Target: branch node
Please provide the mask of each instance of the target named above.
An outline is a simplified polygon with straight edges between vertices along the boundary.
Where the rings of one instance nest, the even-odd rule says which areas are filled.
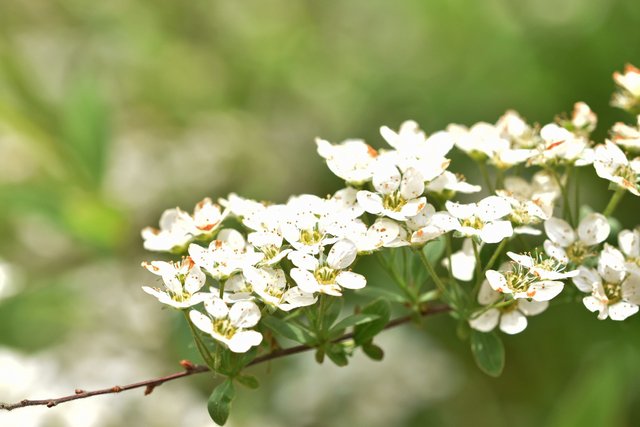
[[[147,385],[144,391],[144,395],[146,396],[151,394],[154,390],[156,386],[157,385]]]
[[[195,365],[191,361],[187,360],[182,360],[178,363],[187,371],[192,371],[195,369]]]
[[[75,391],[74,391],[76,395],[80,395],[85,393],[85,391],[81,389],[75,389]]]
[[[116,385],[111,388],[111,391],[114,393],[118,393],[122,391],[122,387]]]
[[[51,408],[57,405],[58,404],[54,401],[50,401],[46,404],[47,408]]]

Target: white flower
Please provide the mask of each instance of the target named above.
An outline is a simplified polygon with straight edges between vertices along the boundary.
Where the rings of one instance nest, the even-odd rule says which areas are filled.
[[[262,335],[258,332],[250,329],[258,323],[261,317],[260,309],[254,302],[248,301],[240,301],[232,305],[230,309],[224,301],[212,295],[205,302],[205,306],[208,316],[196,310],[190,311],[189,316],[191,321],[197,328],[210,335],[215,339],[225,344],[232,352],[239,353],[247,352],[251,347],[259,345],[262,341]]]
[[[323,139],[316,138],[317,150],[321,157],[325,159],[330,170],[337,176],[352,184],[359,185],[371,180],[374,170],[375,160],[378,155],[377,151],[363,141],[351,139],[335,145]]]
[[[259,295],[261,299],[264,303],[278,308],[284,311],[289,311],[295,308],[314,304],[318,299],[311,293],[304,292],[297,287],[288,287],[285,272],[281,269],[275,269],[267,267],[257,268],[249,266],[244,269],[243,274],[251,285],[254,292]]]
[[[362,220],[356,220],[352,222],[344,237],[355,244],[358,254],[369,253],[386,246],[395,240],[400,235],[400,226],[394,221],[387,218],[377,218],[375,222],[369,228]]]
[[[555,297],[562,291],[564,284],[560,280],[576,276],[580,273],[576,270],[564,272],[565,265],[553,259],[545,259],[540,256],[534,258],[528,255],[524,255],[508,252],[508,256],[514,261],[510,271],[501,272],[493,270],[488,270],[485,275],[492,289],[500,293],[511,294],[515,300],[522,298],[537,301],[547,301]]]
[[[610,226],[606,218],[602,214],[596,213],[592,213],[583,218],[578,227],[577,234],[567,222],[561,219],[553,217],[544,222],[545,233],[549,239],[544,242],[544,248],[547,255],[560,261],[566,263],[570,261],[576,264],[580,264],[588,257],[594,255],[592,247],[606,240],[610,232]]]
[[[612,128],[612,141],[616,144],[624,147],[629,150],[640,151],[640,114],[637,117],[637,126],[633,127],[621,122],[615,123]]]
[[[389,163],[383,163],[373,176],[373,185],[376,191],[375,193],[363,189],[357,193],[357,201],[366,212],[382,216],[386,216],[399,221],[404,221],[408,218],[416,215],[426,206],[426,197],[421,197],[424,191],[424,178],[416,169],[410,168],[401,174],[397,167]]]
[[[538,235],[542,232],[530,226],[538,224],[549,217],[543,208],[537,203],[531,200],[522,200],[512,196],[508,191],[501,190],[497,190],[496,194],[500,196],[509,202],[512,210],[509,216],[510,221],[517,226],[513,231],[517,234],[525,234]]]
[[[613,73],[613,79],[618,86],[618,90],[613,96],[611,104],[617,107],[628,110],[634,110],[640,105],[640,70],[632,65],[630,64],[626,64],[623,75],[617,71]]]
[[[351,242],[345,239],[336,242],[329,251],[325,261],[321,263],[316,257],[300,252],[292,252],[289,257],[296,267],[291,269],[290,274],[292,278],[303,292],[312,293],[318,292],[340,297],[342,288],[353,289],[363,288],[366,284],[365,276],[346,270],[357,257],[357,247]]]
[[[598,176],[608,180],[627,190],[636,196],[640,195],[638,183],[640,172],[640,158],[629,161],[623,151],[615,144],[606,139],[605,145],[598,145],[595,150],[595,156],[594,167]]]
[[[192,232],[193,230],[192,221],[189,215],[178,208],[165,210],[161,216],[159,224],[160,228],[147,227],[142,230],[141,234],[144,241],[144,249],[151,251],[160,251],[165,252],[182,250],[193,238]]]
[[[625,266],[629,271],[640,275],[640,227],[633,230],[622,230],[618,236],[618,243],[621,250],[624,254],[626,259]]]
[[[491,308],[473,317],[468,321],[471,327],[482,332],[491,332],[498,324],[502,332],[513,335],[522,332],[527,326],[527,316],[533,316],[542,313],[548,306],[548,301],[531,301],[524,299],[515,299],[508,305],[497,308]],[[478,294],[478,302],[484,306],[489,306],[499,301],[503,297],[500,293],[493,290],[486,279],[482,284]]]
[[[192,222],[194,229],[193,236],[198,236],[211,234],[218,229],[227,215],[228,211],[222,211],[220,205],[214,204],[210,198],[206,198],[196,204],[192,218]]]
[[[538,280],[535,276],[528,274],[528,271],[524,271],[514,270],[503,273],[493,270],[489,270],[484,274],[492,289],[499,293],[508,294],[512,294],[514,299],[531,299],[535,301],[547,301],[552,299],[560,293],[565,285],[562,282],[553,280]]]
[[[452,217],[456,219],[455,230],[463,236],[468,237],[476,236],[482,241],[486,243],[497,243],[504,239],[513,235],[513,230],[511,222],[501,219],[511,214],[512,210],[510,203],[504,198],[497,196],[489,196],[478,203],[464,204],[448,201],[445,204],[447,210]],[[444,220],[444,217],[438,218]]]
[[[410,237],[410,242],[406,242],[406,236],[399,236],[400,238],[395,246],[404,246],[410,244],[414,244],[418,245],[423,244],[459,227],[459,221],[446,212],[436,212],[435,207],[430,204],[426,204],[420,212],[416,215],[407,219],[406,224],[408,228],[412,233]]]
[[[447,132],[436,132],[427,138],[425,134],[414,121],[404,121],[397,132],[385,126],[381,127],[380,132],[382,136],[395,150],[382,153],[382,161],[391,160],[401,171],[405,172],[410,168],[417,170],[425,181],[430,181],[441,175],[450,164],[450,160],[445,157],[453,147],[453,140]]]
[[[167,252],[176,251],[182,251],[186,245],[196,237],[205,236],[212,236],[221,225],[227,215],[227,211],[222,211],[219,205],[213,204],[210,198],[206,198],[196,204],[193,216],[192,216],[178,208],[165,210],[160,219],[160,229],[148,227],[142,230],[142,234],[145,249],[153,251],[163,251]]]
[[[455,141],[456,146],[477,161],[483,161],[488,158],[490,162],[498,168],[503,169],[507,169],[521,163],[525,162],[535,154],[535,150],[529,149],[521,148],[512,144],[510,140],[502,135],[502,129],[488,123],[481,122],[474,124],[468,131],[465,127],[457,125],[450,125],[447,130]]]
[[[560,280],[577,276],[579,270],[564,271],[566,266],[565,263],[552,258],[545,259],[542,255],[537,255],[535,258],[529,255],[523,254],[519,254],[512,252],[507,252],[507,254],[515,263],[524,268],[528,269],[528,273],[533,275],[536,279],[545,280]]]
[[[504,190],[512,197],[520,201],[531,201],[541,208],[546,217],[552,217],[555,202],[561,194],[560,188],[554,178],[546,171],[539,171],[534,174],[530,183],[518,176],[509,176],[504,179]]]
[[[464,193],[468,194],[471,193],[475,193],[481,191],[481,187],[478,185],[473,185],[466,182],[463,176],[445,170],[441,175],[427,184],[426,187],[427,192],[436,193],[443,193],[446,191]]]
[[[539,154],[531,160],[533,164],[574,164],[577,166],[582,166],[593,163],[592,154],[589,147],[589,141],[585,137],[576,135],[565,128],[553,123],[544,126],[540,131],[540,135],[542,142],[538,148]]]
[[[141,287],[145,292],[155,297],[162,303],[178,308],[185,308],[190,307],[204,301],[206,294],[197,292],[204,286],[206,278],[204,274],[201,270],[193,261],[190,257],[184,257],[181,262],[177,263],[160,261],[153,261],[149,263],[144,262],[142,266],[151,272],[162,277],[166,290],[162,290],[145,286]]]
[[[526,148],[533,148],[538,142],[538,137],[534,129],[526,123],[526,122],[516,111],[508,110],[496,123],[496,127],[501,137],[507,139],[513,147]]]
[[[596,270],[581,266],[579,275],[573,279],[574,283],[581,291],[592,293],[582,299],[586,308],[593,312],[598,311],[598,319],[603,320],[609,317],[613,320],[623,320],[639,311],[640,299],[640,275],[626,270],[624,261],[624,257],[620,251],[607,244],[600,256]]]
[[[255,252],[252,246],[247,244],[242,234],[236,230],[232,229],[224,229],[219,232],[216,240],[212,241],[206,249],[196,244],[191,244],[188,249],[190,255],[196,264],[207,272],[216,280],[225,280],[236,272],[240,272],[245,266],[254,265],[259,262],[264,258],[264,254]]]
[[[290,198],[287,204],[287,208],[284,212],[280,227],[284,238],[292,245],[295,250],[305,252],[311,254],[317,254],[323,246],[333,243],[338,239],[329,234],[325,227],[325,223],[319,220],[325,211],[325,204],[326,200],[313,195],[306,194]]]
[[[263,204],[253,200],[241,197],[234,193],[230,193],[226,199],[222,198],[219,199],[219,203],[229,212],[229,214],[237,217],[243,220],[258,211],[263,210],[265,206]]]
[[[576,102],[574,105],[571,121],[571,126],[576,134],[588,135],[596,128],[597,122],[597,116],[585,102]]]

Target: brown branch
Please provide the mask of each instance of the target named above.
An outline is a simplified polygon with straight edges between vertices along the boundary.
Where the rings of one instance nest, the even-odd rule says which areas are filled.
[[[46,406],[50,408],[66,402],[90,397],[100,395],[118,393],[125,391],[144,387],[144,394],[147,395],[153,392],[155,388],[167,382],[192,375],[211,371],[208,367],[203,365],[195,365],[189,361],[184,360],[179,363],[184,367],[184,371],[175,373],[165,376],[121,386],[115,386],[107,388],[90,391],[86,391],[81,389],[76,389],[74,394],[57,398],[37,400],[23,400],[14,404],[0,403],[0,409],[10,411],[14,409],[32,406]],[[288,348],[275,350],[267,354],[257,357],[246,366],[252,366],[272,360],[283,357],[308,351],[314,348],[306,345],[300,345]],[[449,306],[443,305],[429,307],[421,311],[421,316],[427,316],[447,312],[451,310]],[[390,321],[384,328],[385,330],[407,323],[415,319],[411,316],[405,316]],[[353,332],[342,335],[333,341],[340,342],[353,338]]]

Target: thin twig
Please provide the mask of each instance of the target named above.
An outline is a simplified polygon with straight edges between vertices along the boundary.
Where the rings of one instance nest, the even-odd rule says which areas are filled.
[[[118,393],[125,391],[144,387],[144,394],[148,395],[157,387],[167,382],[181,378],[210,371],[209,367],[202,365],[196,365],[183,359],[180,363],[186,370],[164,376],[121,386],[114,386],[107,388],[89,391],[78,389],[71,395],[55,398],[36,400],[23,400],[13,404],[0,403],[0,409],[9,411],[20,408],[31,406],[46,406],[50,408],[66,402],[77,400],[99,395]],[[256,358],[246,366],[252,366],[283,357],[308,351],[314,348],[306,345],[300,345],[288,348],[276,350]],[[451,311],[448,305],[437,305],[425,308],[421,312],[422,317]],[[389,329],[412,321],[413,317],[405,316],[390,321],[384,329]],[[349,332],[337,338],[332,342],[340,342],[353,338],[354,332]]]

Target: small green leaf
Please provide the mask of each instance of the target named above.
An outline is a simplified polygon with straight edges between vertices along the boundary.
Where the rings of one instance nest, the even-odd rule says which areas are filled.
[[[355,314],[347,317],[343,319],[334,326],[333,330],[340,330],[348,328],[353,326],[360,325],[371,322],[380,318],[380,315],[376,314],[370,314],[362,313],[360,314]]]
[[[406,302],[407,298],[405,294],[400,291],[399,288],[395,287],[393,289],[389,289],[378,287],[368,286],[358,291],[360,295],[367,296],[373,298],[382,298],[391,302],[402,303]]]
[[[384,351],[378,346],[372,343],[367,343],[362,345],[362,349],[365,354],[370,358],[373,360],[378,361],[382,360],[384,356]]]
[[[224,425],[229,416],[231,404],[235,396],[235,388],[231,379],[227,379],[216,387],[211,394],[208,401],[208,411],[213,421],[220,425]]]
[[[390,317],[390,307],[388,302],[384,300],[377,300],[362,308],[362,314],[371,314],[379,316],[379,318],[363,324],[356,325],[354,329],[354,340],[357,345],[361,345],[373,339],[373,337],[383,330],[389,321]]]
[[[330,360],[338,366],[342,367],[348,365],[348,359],[343,346],[339,344],[334,344],[329,346],[326,353]]]
[[[240,375],[235,378],[237,382],[251,389],[257,389],[259,386],[259,382],[256,377],[248,375]]]
[[[483,333],[472,329],[470,335],[471,349],[475,360],[479,368],[488,375],[494,377],[500,376],[503,370],[505,361],[505,352],[503,343],[496,333]]]
[[[324,313],[323,324],[323,331],[328,330],[335,322],[341,313],[344,302],[344,298],[337,298],[331,297],[327,295],[322,295],[321,298],[325,298],[325,302],[327,306]]]
[[[260,322],[277,334],[294,341],[304,344],[309,344],[314,340],[310,333],[304,330],[301,326],[291,323],[285,322],[275,317],[264,317]]]
[[[440,291],[436,289],[435,289],[424,293],[419,296],[418,301],[418,302],[423,303],[433,301],[438,299],[441,295]]]
[[[443,254],[446,247],[445,238],[446,237],[442,236],[438,238],[429,242],[423,247],[423,251],[430,263],[435,265],[439,261]]]

